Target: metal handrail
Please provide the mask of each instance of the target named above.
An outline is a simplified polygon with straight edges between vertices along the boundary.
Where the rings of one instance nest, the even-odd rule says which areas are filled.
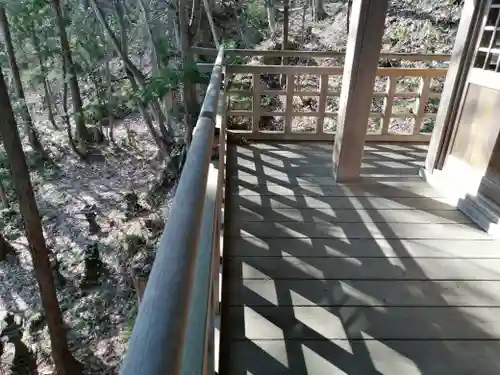
[[[213,68],[211,78],[197,123],[193,133],[193,137],[169,216],[156,253],[156,257],[130,338],[127,352],[120,371],[120,375],[160,375],[169,374],[176,375],[181,373],[183,353],[189,348],[185,348],[187,327],[196,316],[197,312],[190,315],[190,300],[198,254],[201,248],[206,249],[203,243],[207,237],[207,225],[202,225],[202,216],[210,217],[209,213],[203,214],[206,207],[207,179],[213,142],[215,122],[221,85],[224,52],[221,47]],[[206,330],[199,334],[206,339]],[[206,310],[198,312],[207,316]]]

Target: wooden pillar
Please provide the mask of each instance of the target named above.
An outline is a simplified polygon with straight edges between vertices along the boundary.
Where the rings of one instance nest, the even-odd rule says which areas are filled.
[[[425,169],[426,173],[432,173],[435,168],[441,169],[446,155],[446,151],[452,138],[453,129],[459,109],[462,95],[468,73],[474,53],[474,48],[477,38],[478,26],[481,22],[482,10],[489,0],[466,0],[462,12],[455,42],[452,52],[449,66],[438,110],[425,164]]]
[[[354,0],[351,12],[347,48],[343,75],[338,122],[333,153],[333,173],[337,181],[347,181],[359,178],[362,158],[376,74],[380,52],[386,14],[388,6],[388,0]]]

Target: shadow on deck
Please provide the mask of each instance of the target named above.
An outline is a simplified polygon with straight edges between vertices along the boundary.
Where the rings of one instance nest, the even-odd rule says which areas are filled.
[[[361,182],[354,184],[336,184],[331,177],[331,145],[323,144],[258,144],[230,147],[227,154],[228,181],[226,208],[220,375],[299,374],[320,375],[333,374],[439,375],[446,374],[500,374],[500,249],[497,242],[492,240],[417,175],[426,155],[426,145],[366,145]]]

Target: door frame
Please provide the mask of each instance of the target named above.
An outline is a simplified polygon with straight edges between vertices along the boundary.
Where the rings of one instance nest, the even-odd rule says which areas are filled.
[[[482,25],[484,21],[485,10],[492,0],[465,0],[460,22],[443,90],[434,128],[428,150],[425,166],[426,173],[432,174],[435,169],[439,170],[443,168],[445,161],[451,150],[458,124],[457,120],[461,111],[470,68],[474,59]]]
[[[467,64],[464,64],[461,76],[462,81],[462,85],[460,93],[456,98],[456,102],[458,106],[454,116],[453,121],[450,125],[450,136],[440,154],[439,163],[440,170],[442,169],[447,158],[451,153],[456,138],[465,101],[470,84],[476,84],[486,88],[490,88],[496,90],[500,90],[500,84],[499,75],[500,73],[473,67],[473,64],[476,59],[480,45],[482,32],[486,25],[488,13],[493,0],[482,1],[481,5],[477,10],[478,12],[476,21],[473,26],[473,30],[471,30],[472,37],[470,41],[469,47],[473,47],[473,53],[467,53],[468,59]]]

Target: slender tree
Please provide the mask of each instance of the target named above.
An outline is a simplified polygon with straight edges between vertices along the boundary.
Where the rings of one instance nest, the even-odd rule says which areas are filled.
[[[153,125],[153,123],[145,105],[138,99],[137,104],[142,117],[151,136],[155,142],[160,152],[165,157],[168,153],[167,145]],[[120,31],[120,44],[123,55],[128,56],[128,41],[127,28],[125,20],[125,11],[121,2],[115,2],[115,11],[118,17],[118,24]],[[140,89],[133,72],[124,61],[124,66],[125,72],[133,90],[135,93]]]
[[[289,24],[289,1],[291,0],[284,0],[284,11],[283,30],[282,49],[283,51],[287,49],[288,44]],[[282,87],[283,85],[284,87],[286,80],[286,75],[282,74],[280,79]],[[282,65],[286,65],[286,57],[282,56]]]
[[[289,24],[289,4],[290,0],[284,0],[284,10],[283,31],[282,50],[286,50],[288,45]]]
[[[39,213],[36,202],[25,157],[22,146],[2,71],[0,67],[0,113],[0,133],[10,165],[13,183],[19,202],[20,211],[23,218],[30,251],[34,267],[34,272],[40,291],[42,304],[46,314],[48,328],[51,341],[52,354],[56,370],[58,375],[78,375],[83,374],[80,363],[75,360],[69,349],[62,315],[57,298],[55,286]]]
[[[2,234],[0,234],[0,261],[1,261],[5,260],[8,254],[15,254],[15,250],[9,242],[4,238]]]
[[[2,180],[0,177],[0,200],[2,204],[3,208],[9,208],[9,202],[4,185]]]
[[[128,56],[128,52],[120,42],[118,38],[113,31],[110,25],[107,21],[103,10],[99,5],[96,0],[89,0],[90,4],[94,10],[97,18],[101,24],[106,35],[114,48],[122,60],[126,70],[131,73],[135,80],[135,84],[138,88],[145,89],[147,88],[147,83],[146,78],[144,75],[131,60]],[[173,133],[171,127],[171,120],[162,112],[160,104],[158,100],[152,99],[150,105],[158,123],[161,135],[165,144],[169,145],[173,143]],[[123,6],[122,2],[117,2],[114,4],[118,4],[118,9]],[[123,12],[123,8],[119,11]]]
[[[273,36],[276,32],[276,9],[274,5],[274,1],[272,0],[265,0],[265,4],[267,12],[268,23],[269,31]]]
[[[110,62],[107,59],[105,66],[106,85],[107,87],[106,94],[107,92],[107,103],[108,125],[108,136],[111,142],[115,143],[114,132],[114,122],[115,124],[113,109],[114,105],[113,88],[112,89]],[[127,135],[130,139],[130,132],[127,126]]]
[[[152,52],[151,55],[152,66],[154,75],[159,73],[161,62],[161,58],[158,52],[157,41],[156,37],[153,30],[153,21],[150,12],[149,8],[146,4],[144,0],[138,0],[140,6],[144,17],[145,22],[145,26],[147,30],[151,45]]]
[[[40,71],[39,79],[43,87],[43,107],[47,112],[48,118],[54,129],[58,129],[56,118],[58,112],[51,86],[49,79],[49,70],[47,64],[50,59],[56,52],[55,48],[50,47],[54,27],[51,9],[43,2],[39,2],[36,0],[23,0],[14,7],[11,2],[7,10],[16,17],[10,17],[10,24],[12,33],[16,38],[22,51],[27,40],[31,41],[31,45]],[[33,66],[30,60],[30,68]],[[35,84],[39,84],[38,79]]]
[[[316,22],[319,21],[324,20],[328,15],[324,9],[324,1],[322,0],[313,0],[313,17]]]
[[[83,108],[81,95],[78,80],[73,62],[72,55],[66,31],[65,21],[62,12],[59,0],[51,0],[51,4],[54,10],[55,14],[57,28],[59,33],[61,48],[64,58],[64,63],[67,68],[69,84],[73,106],[73,110],[75,114],[76,132],[79,142],[83,144],[91,140],[90,134],[85,124],[85,118],[83,112]]]
[[[82,161],[88,162],[87,154],[86,149],[86,145],[83,141],[81,144],[82,149],[80,149],[73,138],[70,119],[68,111],[68,87],[67,70],[67,66],[64,62],[64,56],[62,56],[62,70],[63,92],[63,98],[62,102],[63,114],[62,116],[65,124],[69,143],[72,150]]]
[[[346,22],[347,28],[346,26],[347,32],[348,35],[349,33],[350,20],[352,5],[353,0],[348,0],[347,9],[347,18]]]
[[[203,2],[206,14],[210,27],[210,28],[214,42],[215,45],[218,50],[220,47],[219,39],[218,38],[211,9],[211,5],[208,0],[203,0]]]
[[[50,84],[47,77],[48,75],[47,70],[45,66],[45,61],[41,51],[39,40],[33,27],[31,34],[31,38],[34,49],[37,56],[42,76],[42,80],[44,91],[44,105],[48,112],[48,117],[50,122],[55,130],[58,130],[57,121],[56,123],[55,115],[57,111],[55,108],[53,97],[51,90]]]
[[[195,64],[194,57],[190,48],[193,45],[192,40],[192,33],[189,27],[188,13],[189,8],[187,0],[177,0],[177,20],[179,32],[180,46],[181,56],[183,68],[185,72],[183,83],[183,96],[186,115],[185,116],[186,133],[185,136],[187,144],[191,143],[192,133],[196,123],[198,107],[196,91],[196,86],[194,82],[192,82],[189,71]]]
[[[40,141],[32,120],[26,101],[19,68],[16,58],[9,23],[4,6],[0,6],[0,25],[4,38],[5,48],[13,78],[13,82],[17,98],[19,101],[19,110],[23,122],[25,133],[27,134],[30,145],[35,151],[45,159],[49,158],[48,157]]]

